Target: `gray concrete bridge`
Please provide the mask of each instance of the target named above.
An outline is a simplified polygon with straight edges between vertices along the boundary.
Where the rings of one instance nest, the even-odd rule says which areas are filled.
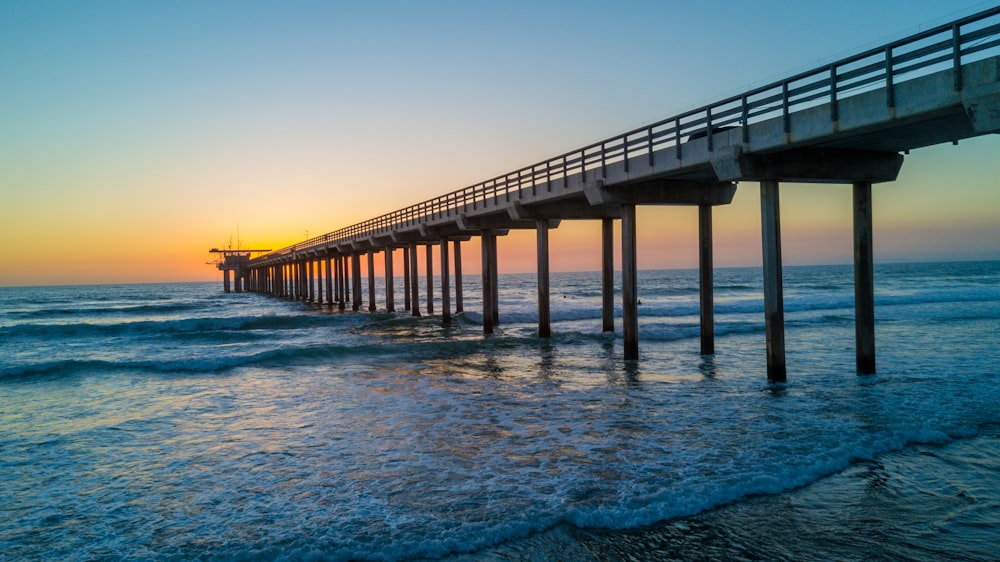
[[[613,331],[613,221],[621,221],[622,316],[625,360],[638,359],[636,236],[636,205],[689,205],[699,209],[701,330],[701,352],[714,353],[712,268],[712,207],[731,203],[738,183],[756,182],[760,185],[768,379],[785,381],[785,363],[779,195],[780,182],[850,183],[854,194],[854,223],[857,366],[859,373],[875,372],[871,184],[895,180],[908,150],[1000,131],[1000,8],[994,8],[706,106],[692,110],[476,184],[252,259],[247,265],[245,282],[248,290],[341,307],[362,308],[361,258],[368,259],[368,310],[375,310],[374,255],[384,253],[386,310],[395,312],[392,253],[404,252],[404,308],[419,316],[418,247],[426,247],[427,313],[433,315],[432,266],[434,248],[440,251],[442,322],[451,322],[452,276],[455,280],[455,311],[462,311],[460,243],[478,237],[482,246],[483,330],[490,334],[498,322],[496,238],[516,228],[537,232],[538,336],[550,336],[548,234],[564,220],[601,220],[602,228],[603,329]]]

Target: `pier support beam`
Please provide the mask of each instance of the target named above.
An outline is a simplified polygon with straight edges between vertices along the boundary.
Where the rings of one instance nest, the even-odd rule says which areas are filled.
[[[369,250],[367,253],[368,290],[369,302],[368,310],[374,313],[377,309],[375,298],[375,280],[374,257],[374,250]]]
[[[701,355],[707,355],[714,354],[714,295],[712,206],[701,204],[699,208],[699,268]]]
[[[411,307],[410,270],[410,248],[406,246],[402,247],[403,257],[403,262],[404,300],[404,310],[409,311]]]
[[[388,246],[385,249],[385,276],[386,308],[387,312],[395,312],[394,299],[394,284],[393,261],[393,248]]]
[[[409,250],[410,264],[410,278],[411,300],[411,315],[417,317],[421,316],[419,303],[418,270],[417,243],[411,243]]]
[[[499,303],[498,280],[498,263],[497,236],[495,232],[491,231],[490,238],[490,257],[491,261],[490,274],[492,317],[492,322],[494,326],[499,325]]]
[[[316,282],[316,300],[317,304],[323,304],[324,286],[323,264],[323,260],[319,259],[314,262]]]
[[[314,261],[310,259],[305,261],[305,284],[306,282],[305,299],[309,302],[313,302],[315,297],[314,292]]]
[[[231,293],[230,274],[230,269],[223,269],[223,281],[224,293]]]
[[[493,315],[492,293],[491,276],[490,272],[492,265],[491,252],[491,232],[484,229],[481,233],[482,277],[483,325],[484,334],[492,334],[494,330]]]
[[[361,293],[362,289],[361,280],[360,254],[355,253],[351,255],[352,269],[352,290],[353,294],[352,307],[352,311],[359,311],[362,305],[362,298]]]
[[[853,187],[854,257],[856,347],[857,361],[857,373],[862,374],[872,374],[876,372],[875,353],[874,287],[873,270],[873,226],[871,189],[873,185],[869,182],[854,182]]]
[[[434,311],[433,300],[433,244],[426,244],[426,269],[427,293],[426,310],[428,315],[433,315]]]
[[[343,255],[337,257],[337,265],[339,269],[339,280],[340,286],[338,296],[338,308],[342,311],[346,308],[347,296],[347,282],[346,259]]]
[[[332,258],[329,256],[325,258],[326,282],[327,303],[331,308],[335,302],[334,291],[334,284],[332,268]]]
[[[442,314],[442,323],[445,327],[451,324],[450,282],[449,259],[449,242],[447,238],[442,239],[440,248],[441,272]]]
[[[780,225],[779,182],[775,180],[764,180],[760,182],[761,188],[761,215],[763,260],[767,377],[770,382],[786,382],[786,374],[782,274]]]
[[[636,218],[636,205],[622,205],[622,295],[624,360],[638,360],[637,284]]]
[[[454,250],[455,288],[455,294],[456,306],[455,310],[456,314],[464,312],[463,297],[462,265],[461,252],[461,244],[460,240],[453,240]]]
[[[614,332],[614,274],[613,223],[614,219],[606,218],[602,220],[602,332]]]
[[[550,303],[549,245],[549,221],[545,219],[538,219],[536,223],[537,286],[538,300],[538,338],[551,338]]]

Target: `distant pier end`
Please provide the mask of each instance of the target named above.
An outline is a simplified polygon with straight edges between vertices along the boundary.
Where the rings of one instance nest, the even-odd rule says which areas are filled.
[[[246,286],[249,273],[249,263],[252,254],[257,253],[262,254],[272,251],[268,249],[225,249],[211,248],[208,253],[219,254],[218,259],[214,262],[217,268],[223,272],[223,284],[224,292],[228,293],[232,292],[230,272],[233,272],[232,283],[235,287],[235,292],[239,293],[243,291]]]

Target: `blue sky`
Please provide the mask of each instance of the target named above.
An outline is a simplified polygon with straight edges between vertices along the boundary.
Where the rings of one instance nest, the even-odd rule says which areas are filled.
[[[226,244],[239,226],[244,245],[278,247],[420,201],[675,113],[985,8],[993,3],[972,1],[704,2],[63,2],[7,0],[0,7],[0,173],[0,285],[18,284],[213,279],[205,249]],[[897,186],[876,188],[876,260],[1000,257],[1000,200],[996,192],[996,136],[949,147],[924,149],[909,156]],[[841,201],[842,195],[821,187],[810,198],[789,195],[785,213],[788,263],[844,261],[844,251],[800,244],[795,240],[830,240],[832,231],[813,228],[843,211],[811,211],[798,233],[799,209],[817,209],[817,202]],[[759,250],[739,243],[754,232],[756,186],[741,186],[732,210],[720,211],[719,265],[758,264]],[[676,232],[641,230],[640,266],[654,267],[690,266],[688,247],[664,258],[668,238],[686,244],[690,219],[679,210],[645,210],[646,222],[678,224]],[[521,270],[522,241],[501,241],[501,269]],[[590,244],[590,227],[574,226],[556,234],[555,242],[568,246]],[[557,270],[589,266],[555,260]],[[958,183],[941,193],[941,182]]]

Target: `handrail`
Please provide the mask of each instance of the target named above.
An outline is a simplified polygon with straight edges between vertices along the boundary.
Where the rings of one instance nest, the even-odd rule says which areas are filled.
[[[603,175],[608,164],[624,161],[627,170],[630,158],[645,155],[652,165],[656,150],[673,146],[679,160],[684,139],[693,133],[737,125],[743,129],[743,141],[747,142],[747,125],[781,114],[787,131],[790,112],[831,101],[831,120],[837,121],[837,99],[842,93],[885,86],[887,107],[894,107],[897,78],[950,62],[955,72],[955,90],[962,90],[961,57],[1000,47],[1000,18],[980,28],[962,32],[962,27],[1000,16],[999,6],[927,30],[704,106],[663,119],[419,203],[291,245],[254,259],[255,262],[294,256],[300,252],[371,237],[402,225],[413,226],[427,219],[450,216],[466,206],[475,209],[489,201],[510,201],[513,193],[518,198],[524,189],[552,189],[555,182],[565,186],[570,175],[598,171]],[[711,151],[712,135],[708,133],[707,138]]]

